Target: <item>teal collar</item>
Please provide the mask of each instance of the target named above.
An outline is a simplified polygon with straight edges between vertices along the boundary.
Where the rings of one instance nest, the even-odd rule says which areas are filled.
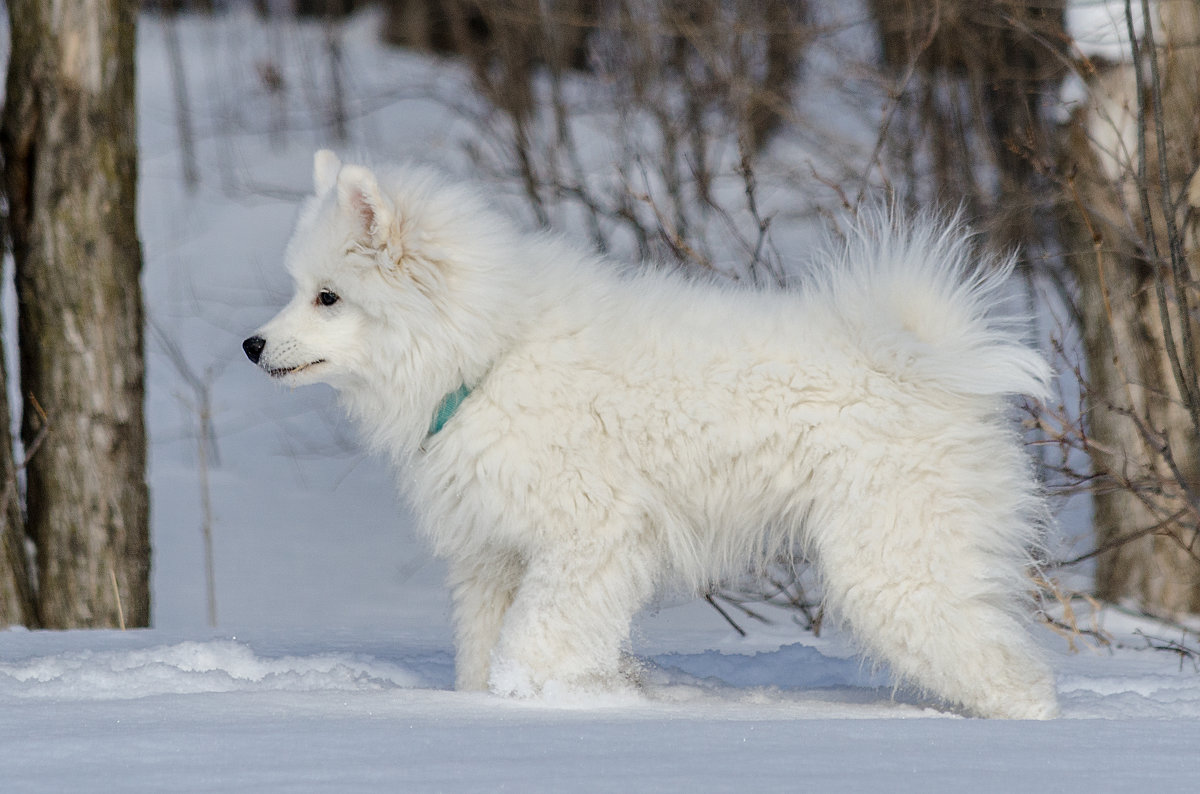
[[[472,390],[467,385],[463,384],[456,390],[444,396],[436,409],[431,421],[428,432],[428,436],[432,436],[441,431],[454,415],[462,403],[470,394]]]

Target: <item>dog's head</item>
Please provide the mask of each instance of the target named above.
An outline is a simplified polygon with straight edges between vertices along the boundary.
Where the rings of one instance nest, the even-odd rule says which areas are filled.
[[[362,166],[343,165],[331,151],[320,151],[314,161],[315,195],[305,204],[287,250],[286,263],[294,283],[294,297],[278,315],[242,343],[247,357],[276,379],[295,385],[324,381],[337,386],[360,370],[365,356],[363,333],[371,321],[371,301],[363,299],[378,287],[390,260],[394,267],[396,243],[392,238],[397,215],[392,202],[382,191],[373,173]]]
[[[489,214],[468,193],[443,184],[437,173],[414,166],[377,173],[361,165],[343,165],[331,151],[320,151],[314,159],[314,195],[304,205],[286,253],[286,263],[296,289],[290,302],[278,315],[242,343],[247,357],[275,378],[292,385],[326,381],[341,390],[380,370],[381,358],[391,367],[401,367],[415,355],[438,356],[438,348],[445,349],[462,323],[455,319],[456,307],[470,302],[472,296],[460,294],[488,281],[480,276],[492,268],[485,253],[486,225],[470,225],[472,213]],[[456,379],[465,365],[442,356],[438,366],[452,370],[446,377]],[[408,377],[420,377],[423,373],[410,371]]]
[[[472,188],[448,184],[433,170],[405,165],[375,172],[361,165],[343,165],[332,152],[320,151],[314,161],[314,194],[304,205],[286,252],[286,263],[294,284],[294,296],[279,314],[242,343],[246,356],[273,377],[292,386],[325,381],[337,388],[352,411],[365,417],[386,410],[391,421],[427,427],[429,414],[445,394],[482,377],[524,320],[519,297],[532,279],[529,248],[520,249],[521,236],[505,219],[489,210]]]

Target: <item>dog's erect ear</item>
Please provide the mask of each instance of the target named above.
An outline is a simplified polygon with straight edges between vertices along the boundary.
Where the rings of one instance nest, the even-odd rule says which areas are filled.
[[[362,166],[348,165],[341,168],[337,178],[338,206],[344,211],[349,213],[355,218],[364,238],[377,246],[383,244],[394,215],[394,209],[392,203],[380,189],[374,174]]]
[[[342,166],[341,161],[332,150],[323,149],[316,152],[314,156],[313,177],[315,195],[319,198],[324,196],[336,185],[338,174]]]

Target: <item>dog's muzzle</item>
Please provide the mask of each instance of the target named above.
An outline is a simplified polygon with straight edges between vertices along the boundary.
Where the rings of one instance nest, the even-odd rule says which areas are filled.
[[[262,352],[266,344],[266,340],[259,336],[253,336],[244,340],[242,347],[250,361],[256,364],[258,363]]]

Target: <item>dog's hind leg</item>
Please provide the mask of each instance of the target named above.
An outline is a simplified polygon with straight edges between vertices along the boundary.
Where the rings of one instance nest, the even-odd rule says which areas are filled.
[[[548,685],[563,686],[569,689],[614,689],[629,683],[622,679],[621,650],[627,642],[632,617],[651,594],[653,554],[631,553],[618,554],[619,544],[601,549],[590,543],[587,548],[564,546],[549,550],[531,560],[512,605],[507,614],[492,663],[489,686],[495,693],[527,697],[542,694]]]
[[[919,581],[896,570],[894,566],[859,560],[831,568],[825,576],[826,592],[841,618],[847,622],[865,651],[873,658],[887,662],[900,678],[977,716],[1031,719],[1055,717],[1057,710],[1052,673],[1038,655],[1022,623],[1000,606],[932,580]]]
[[[456,688],[460,690],[487,690],[491,655],[499,638],[502,623],[520,582],[524,567],[515,555],[497,550],[476,558],[451,562],[450,583],[454,608],[456,659]]]
[[[816,550],[828,604],[847,623],[866,652],[874,659],[885,661],[900,678],[977,716],[1013,718],[1050,718],[1058,712],[1053,677],[1017,612],[1024,584],[1019,563],[988,550],[979,537],[990,528],[975,515],[946,506],[962,495],[945,493],[940,500],[909,486],[888,496],[880,492],[840,503],[836,521]],[[933,510],[920,507],[937,503]]]

